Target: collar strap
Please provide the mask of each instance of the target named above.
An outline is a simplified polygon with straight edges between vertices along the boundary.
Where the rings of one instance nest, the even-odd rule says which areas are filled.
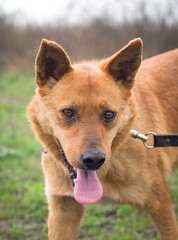
[[[47,152],[43,146],[41,149],[43,153],[47,154]]]
[[[66,156],[62,147],[58,139],[57,140],[58,144],[60,148],[61,155],[63,163],[67,166],[70,176],[71,183],[74,188],[75,185],[75,180],[77,177],[77,173],[67,160]],[[48,153],[43,146],[41,149],[43,153],[47,154]]]
[[[62,159],[64,163],[67,167],[70,175],[71,183],[73,187],[75,186],[75,182],[74,181],[77,177],[77,173],[74,169],[70,164],[67,159],[63,149],[61,145],[61,144],[58,139],[57,139],[61,152]]]

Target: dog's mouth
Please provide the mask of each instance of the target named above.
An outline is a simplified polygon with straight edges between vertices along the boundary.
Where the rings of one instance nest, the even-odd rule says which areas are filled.
[[[93,170],[89,170],[75,169],[70,164],[67,159],[63,149],[58,139],[58,143],[61,151],[62,159],[64,163],[67,167],[70,175],[71,183],[74,188],[74,196],[75,200],[81,204],[86,204],[86,205],[90,204],[94,204],[100,200],[103,192],[101,184],[96,173],[97,172]]]

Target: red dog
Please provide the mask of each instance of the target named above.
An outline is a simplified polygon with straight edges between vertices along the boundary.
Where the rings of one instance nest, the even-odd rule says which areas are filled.
[[[113,200],[117,203],[129,203],[148,212],[155,223],[162,240],[178,240],[178,228],[166,180],[170,173],[175,168],[178,161],[178,153],[177,148],[169,148],[149,150],[144,147],[142,143],[131,138],[129,133],[131,128],[144,133],[151,131],[158,133],[178,133],[178,50],[171,51],[146,60],[141,65],[142,51],[142,43],[141,39],[135,39],[118,52],[109,58],[98,61],[83,62],[72,66],[66,52],[57,44],[46,40],[42,41],[36,60],[36,80],[38,85],[37,92],[28,109],[28,116],[35,134],[48,153],[42,155],[42,161],[46,184],[46,191],[49,207],[49,240],[73,240],[77,239],[80,222],[84,211],[83,204],[91,204],[103,199]],[[69,170],[72,178],[73,188],[70,181]]]

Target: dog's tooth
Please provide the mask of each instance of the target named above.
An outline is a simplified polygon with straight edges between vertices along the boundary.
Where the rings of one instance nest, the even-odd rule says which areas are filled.
[[[74,179],[73,181],[76,185],[77,180],[78,179]]]

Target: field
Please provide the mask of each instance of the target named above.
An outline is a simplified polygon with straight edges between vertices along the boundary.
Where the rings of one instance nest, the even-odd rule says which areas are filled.
[[[26,117],[26,107],[31,98],[34,93],[35,87],[34,75],[26,75],[19,72],[8,74],[1,72],[0,75],[0,164],[0,240],[47,240],[47,213],[48,215],[46,200],[44,193],[44,180],[41,168],[40,157],[41,151],[41,147],[35,139],[29,127]],[[154,240],[158,239],[154,225],[148,216],[144,213],[128,205],[120,206],[112,206],[102,207],[98,205],[94,205],[86,207],[86,214],[81,226],[79,240],[147,240]],[[169,180],[169,184],[173,201],[173,205],[178,217],[178,171],[173,174]]]

